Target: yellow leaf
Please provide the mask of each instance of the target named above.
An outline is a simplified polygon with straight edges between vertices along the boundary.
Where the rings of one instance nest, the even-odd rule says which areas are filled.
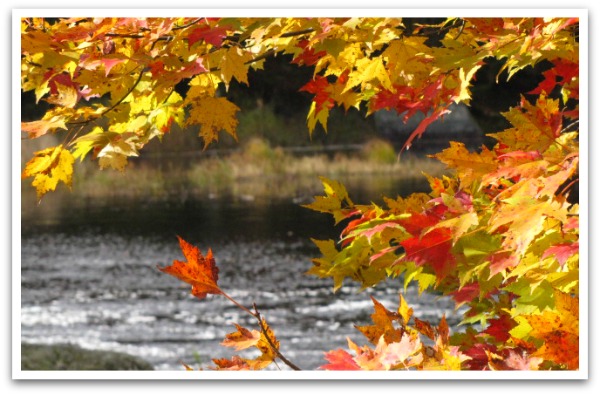
[[[101,169],[109,168],[109,167],[119,171],[124,171],[127,165],[128,161],[126,156],[115,152],[108,152],[99,158],[99,165]]]
[[[398,309],[398,312],[402,318],[405,326],[406,325],[407,325],[413,313],[413,309],[409,307],[406,301],[401,293],[400,294],[400,301]]]
[[[34,177],[32,184],[36,189],[38,199],[41,199],[47,192],[55,190],[59,182],[62,182],[71,188],[74,159],[72,155],[69,151],[64,149],[60,146],[52,147],[36,152],[34,158],[28,162],[22,174],[22,178]]]
[[[222,130],[224,130],[237,140],[236,129],[238,122],[236,115],[239,108],[225,98],[221,97],[216,98],[209,96],[197,98],[191,105],[189,112],[189,117],[187,121],[187,125],[200,124],[200,135],[203,139],[206,148],[212,141],[218,141],[218,133]]]
[[[498,161],[495,153],[483,147],[481,153],[469,152],[463,143],[450,141],[450,147],[439,153],[433,156],[450,167],[456,170],[461,182],[462,188],[468,188],[473,182],[478,180],[484,175],[488,174],[493,171],[498,167]]]
[[[318,114],[315,114],[316,108],[316,103],[314,100],[311,104],[307,118],[307,123],[311,137],[313,131],[316,126],[317,122],[321,123],[321,124],[327,133],[327,121],[329,113],[329,109],[324,107],[320,110]]]
[[[442,228],[446,228],[451,230],[452,232],[453,243],[456,243],[457,240],[473,226],[479,224],[479,220],[478,216],[476,212],[467,212],[456,217],[441,221],[437,224],[427,229],[425,234],[435,229]]]
[[[347,216],[343,211],[344,208],[353,206],[353,202],[351,201],[343,184],[334,180],[330,180],[324,177],[320,177],[326,196],[316,196],[314,203],[302,206],[313,210],[332,214],[337,224]]]
[[[372,59],[364,58],[357,61],[355,65],[356,69],[349,74],[349,80],[346,86],[345,91],[349,90],[358,85],[364,88],[365,84],[377,80],[381,86],[388,90],[393,90],[392,85],[388,73],[383,64],[381,57],[376,57]]]
[[[252,55],[248,52],[236,46],[229,47],[223,56],[219,66],[222,78],[227,88],[232,78],[233,78],[242,83],[248,85],[247,75],[248,69],[246,63],[252,59]]]
[[[471,96],[469,89],[470,82],[474,75],[481,66],[477,65],[468,70],[465,74],[465,71],[462,67],[459,72],[460,82],[460,91],[459,95],[455,100],[456,103],[463,102],[466,104],[469,104]]]
[[[105,137],[103,134],[103,128],[96,126],[91,132],[79,138],[74,142],[75,146],[73,153],[74,158],[79,159],[82,161],[92,148],[96,145]]]

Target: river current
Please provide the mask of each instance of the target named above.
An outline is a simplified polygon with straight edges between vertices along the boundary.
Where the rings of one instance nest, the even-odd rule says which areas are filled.
[[[360,293],[357,285],[348,281],[336,294],[332,292],[332,279],[321,279],[305,274],[319,253],[309,238],[334,238],[337,231],[330,217],[299,206],[297,201],[284,200],[252,201],[231,198],[227,199],[188,199],[184,201],[132,202],[108,202],[78,201],[64,206],[50,217],[28,212],[22,216],[21,253],[21,340],[32,343],[72,343],[86,348],[125,352],[146,359],[158,370],[183,370],[182,362],[197,368],[210,366],[212,358],[229,358],[237,352],[220,344],[226,334],[235,331],[235,323],[255,329],[254,319],[222,297],[211,295],[201,301],[191,296],[189,286],[156,269],[183,258],[175,235],[179,235],[205,252],[211,247],[219,269],[219,284],[229,295],[250,308],[254,302],[280,340],[282,354],[304,369],[316,369],[325,363],[324,351],[347,347],[348,336],[359,345],[367,341],[353,326],[369,324],[373,308],[371,295],[390,309],[397,309],[401,280],[392,280]],[[456,324],[459,316],[450,300],[425,294],[419,296],[416,289],[409,288],[404,294],[420,319],[439,320],[444,313],[450,324]]]

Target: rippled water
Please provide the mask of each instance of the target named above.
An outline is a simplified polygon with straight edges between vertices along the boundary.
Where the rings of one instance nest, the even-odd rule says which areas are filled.
[[[212,358],[232,356],[236,351],[218,345],[227,333],[234,331],[234,322],[254,328],[254,320],[222,297],[209,295],[205,301],[192,298],[187,285],[157,270],[156,265],[165,266],[182,257],[175,235],[179,235],[204,250],[211,246],[220,270],[219,285],[237,300],[249,307],[255,302],[274,330],[281,343],[281,352],[303,369],[315,369],[326,362],[323,358],[323,351],[346,346],[348,336],[361,345],[367,341],[353,326],[367,324],[373,311],[370,294],[391,309],[397,307],[400,282],[390,282],[360,293],[350,282],[334,295],[331,281],[304,275],[311,266],[311,258],[320,255],[308,238],[334,237],[336,231],[329,217],[307,210],[289,201],[247,202],[228,200],[211,201],[200,199],[178,202],[100,204],[92,202],[74,202],[54,217],[27,215],[23,219],[21,245],[21,331],[23,341],[34,343],[73,343],[89,348],[126,352],[143,358],[161,370],[182,370],[181,361],[196,367],[209,365]],[[438,319],[445,313],[450,322],[457,322],[453,302],[424,295],[419,298],[415,289],[409,289],[406,296],[420,319]]]

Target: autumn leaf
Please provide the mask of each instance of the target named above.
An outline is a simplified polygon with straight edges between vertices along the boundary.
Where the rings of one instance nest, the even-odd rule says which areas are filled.
[[[248,81],[247,77],[248,69],[245,63],[252,59],[252,54],[238,46],[232,46],[227,49],[224,55],[223,55],[219,64],[220,69],[220,73],[224,83],[228,87],[232,78],[234,78],[238,81],[247,85]]]
[[[566,213],[563,208],[558,202],[549,200],[541,201],[532,198],[524,194],[520,194],[511,198],[504,200],[489,221],[490,225],[490,231],[497,231],[501,226],[508,225],[508,227],[503,233],[504,237],[503,246],[507,249],[515,250],[517,255],[522,255],[528,247],[537,234],[543,230],[544,222],[546,218],[551,217],[566,220]]]
[[[509,331],[517,324],[510,316],[511,315],[503,314],[497,319],[489,319],[489,326],[482,332],[493,336],[497,341],[501,342],[505,342],[510,339],[510,335]]]
[[[548,98],[544,95],[540,95],[535,105],[531,103],[523,98],[519,107],[514,107],[502,114],[514,127],[491,135],[501,143],[507,146],[509,151],[536,151],[543,152],[552,144],[559,135],[562,127],[562,115],[559,110],[559,104],[558,100]]]
[[[495,354],[490,353],[489,365],[493,370],[517,370],[522,371],[539,370],[539,365],[543,362],[542,358],[530,356],[522,349],[506,349],[501,352],[501,355]]]
[[[524,316],[532,329],[530,335],[540,339],[544,341],[543,346],[536,350],[532,356],[540,357],[561,364],[565,364],[568,369],[573,370],[577,370],[579,366],[579,298],[559,291],[555,290],[554,294],[555,300],[555,310],[545,310],[542,314]]]
[[[376,348],[373,349],[368,346],[360,347],[353,342],[348,338],[348,346],[355,353],[355,357],[343,350],[338,350],[327,353],[326,357],[331,363],[321,367],[322,369],[331,370],[383,370],[408,369],[419,365],[422,361],[422,343],[418,337],[413,337],[405,332],[399,341],[389,343],[384,340],[383,335],[376,343]]]
[[[218,279],[218,270],[210,248],[205,258],[201,253],[199,249],[178,236],[180,247],[187,261],[185,262],[174,260],[171,266],[157,268],[161,271],[171,275],[193,286],[192,287],[191,293],[199,299],[204,299],[209,294],[223,294],[217,283]]]
[[[424,335],[432,340],[435,340],[436,334],[435,336],[435,331],[432,325],[426,321],[420,320],[419,319],[415,317],[414,319],[415,323],[415,329],[420,333]]]
[[[36,189],[38,199],[41,199],[47,192],[55,190],[59,182],[62,182],[70,188],[72,181],[74,158],[72,154],[61,145],[35,152],[34,157],[26,165],[22,173],[22,178],[34,177],[32,184]]]
[[[483,146],[481,153],[469,152],[463,143],[455,142],[450,142],[450,147],[433,156],[451,168],[456,170],[462,186],[466,189],[483,176],[495,170],[498,166],[496,154]]]
[[[324,187],[325,196],[315,196],[315,202],[302,206],[313,210],[331,214],[335,218],[336,224],[348,217],[348,215],[352,213],[351,209],[354,205],[349,197],[344,185],[337,181],[328,179],[324,177],[319,177]]]
[[[438,279],[442,279],[447,276],[456,265],[454,256],[451,252],[452,244],[452,234],[450,230],[445,228],[439,228],[431,231],[422,236],[416,236],[405,240],[399,243],[404,247],[406,253],[402,260],[415,262],[418,266],[428,265],[433,269]]]
[[[53,131],[57,129],[63,129],[67,130],[67,126],[63,117],[57,115],[49,119],[43,119],[39,121],[25,122],[21,122],[21,131],[28,133],[28,137],[31,139],[37,138],[44,135],[50,131]]]
[[[236,130],[238,123],[236,114],[240,109],[234,104],[223,97],[217,97],[206,96],[198,98],[191,103],[189,107],[189,115],[186,125],[200,125],[200,135],[204,141],[205,149],[212,141],[218,141],[218,135],[221,130],[225,131],[233,137],[237,139]]]
[[[413,310],[408,304],[401,293],[399,295],[400,300],[398,310],[398,314],[402,317],[404,325],[408,325],[408,321],[409,321],[413,314]]]
[[[346,351],[341,349],[337,349],[325,353],[325,358],[329,363],[319,367],[320,370],[342,371],[351,370],[360,370],[359,366],[354,360],[351,354]]]
[[[192,30],[188,36],[188,48],[191,48],[197,41],[203,40],[215,47],[220,48],[225,37],[227,36],[228,26],[215,26],[213,27],[205,25],[206,26],[201,26]]]
[[[547,249],[542,256],[543,259],[549,256],[554,256],[562,267],[570,257],[575,255],[579,253],[579,242],[573,243],[566,243],[555,245]]]
[[[378,301],[373,296],[371,298],[373,302],[375,311],[371,316],[374,325],[362,326],[355,326],[371,343],[376,344],[382,336],[387,343],[399,341],[404,331],[400,328],[396,328],[393,323],[400,318],[398,314],[388,310]]]
[[[237,324],[235,324],[237,331],[226,335],[225,340],[221,343],[223,346],[232,347],[239,351],[257,345],[257,344],[261,338],[261,332],[254,330],[251,331]]]
[[[213,370],[237,371],[244,370],[252,370],[251,366],[249,365],[247,360],[236,355],[231,358],[233,359],[220,358],[222,359],[212,359],[216,366]]]

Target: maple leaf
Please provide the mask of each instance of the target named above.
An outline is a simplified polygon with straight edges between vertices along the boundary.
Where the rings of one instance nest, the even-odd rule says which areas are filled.
[[[425,321],[419,320],[419,319],[415,317],[414,319],[415,323],[415,329],[420,333],[433,340],[435,339],[435,331],[432,325],[429,323]]]
[[[264,318],[261,318],[261,335],[259,340],[255,346],[262,352],[262,360],[269,361],[273,361],[276,357],[276,351],[279,350],[280,344],[274,334],[272,330]]]
[[[442,279],[450,273],[456,264],[453,254],[451,253],[452,243],[452,234],[450,230],[445,228],[439,228],[431,231],[420,237],[416,236],[405,240],[399,243],[404,247],[406,253],[402,260],[415,262],[418,266],[429,265],[434,271],[438,279]]]
[[[217,26],[213,27],[204,25],[206,26],[201,26],[192,30],[188,36],[188,48],[191,48],[197,41],[203,40],[217,48],[220,48],[224,39],[227,35],[228,29],[229,31],[229,26]]]
[[[409,136],[403,145],[401,149],[403,151],[410,148],[414,139],[418,137],[419,138],[422,136],[428,126],[444,115],[450,113],[449,109],[445,107],[441,107],[436,109],[428,115],[421,121],[417,127]]]
[[[416,366],[422,362],[422,357],[421,353],[422,349],[422,344],[419,337],[411,337],[408,333],[404,333],[400,341],[397,342],[387,343],[383,351],[381,352],[380,361],[384,368],[388,370],[393,367],[397,366],[400,368],[406,369],[412,366]]]
[[[374,306],[375,312],[370,316],[374,324],[367,326],[356,326],[354,327],[364,334],[371,343],[376,344],[383,337],[386,342],[389,343],[399,341],[403,334],[403,330],[394,327],[393,322],[398,320],[400,318],[398,314],[388,310],[372,296],[371,296]]]
[[[550,217],[566,220],[566,213],[563,208],[558,202],[552,201],[541,201],[532,198],[524,194],[520,194],[509,199],[504,200],[490,219],[490,231],[494,232],[502,226],[509,224],[507,230],[502,232],[505,238],[503,245],[506,249],[515,250],[517,255],[522,255],[535,237],[543,229],[545,218]]]
[[[490,256],[490,276],[494,276],[495,274],[500,273],[505,270],[517,266],[519,262],[519,258],[510,251],[501,251],[495,253]]]
[[[554,256],[562,267],[570,257],[575,255],[579,253],[579,242],[575,242],[573,243],[565,243],[556,245],[551,247],[546,250],[542,256],[542,258],[546,258],[549,256]]]
[[[205,96],[198,98],[189,104],[189,116],[186,125],[191,125],[200,124],[200,135],[204,141],[205,149],[212,141],[218,141],[218,134],[222,129],[233,137],[237,139],[236,130],[238,123],[236,113],[241,109],[223,97],[215,97]]]
[[[336,371],[355,370],[360,370],[360,366],[355,362],[351,354],[346,351],[341,349],[337,349],[325,353],[325,358],[329,363],[321,366],[317,369],[324,370]]]
[[[398,313],[402,318],[405,326],[406,325],[407,325],[409,321],[413,314],[413,309],[409,307],[409,306],[401,293],[399,295],[400,300],[399,302]]]
[[[324,187],[325,196],[315,196],[315,202],[302,206],[317,211],[332,214],[337,224],[354,212],[351,209],[354,205],[350,198],[344,185],[337,181],[328,179],[324,177],[319,177]]]
[[[32,184],[36,189],[38,199],[41,199],[47,192],[55,190],[59,182],[62,182],[69,187],[71,187],[73,170],[74,158],[72,154],[61,145],[45,149],[34,153],[34,157],[26,165],[22,173],[22,178],[34,177]]]
[[[193,286],[191,292],[196,298],[203,299],[209,294],[223,294],[217,283],[218,279],[218,268],[213,257],[212,251],[209,249],[205,258],[198,248],[188,243],[182,238],[178,236],[180,247],[187,261],[185,262],[174,260],[171,266],[157,268],[161,271],[171,275]]]
[[[514,107],[502,114],[514,127],[501,132],[496,133],[489,135],[506,146],[511,151],[535,151],[544,152],[555,140],[560,134],[562,127],[562,115],[559,109],[559,101],[547,98],[545,95],[540,95],[535,104],[535,105],[522,98],[520,107]]]
[[[493,370],[518,370],[522,371],[539,370],[539,366],[543,361],[543,359],[538,357],[533,357],[527,354],[526,350],[519,348],[518,349],[510,348],[493,353],[487,350],[487,353],[489,360],[488,366]]]
[[[248,360],[236,355],[231,358],[233,359],[220,358],[222,359],[212,359],[216,366],[213,370],[237,371],[244,370],[252,370],[251,366],[249,365]]]
[[[453,243],[456,243],[458,239],[464,235],[471,227],[479,224],[479,219],[476,212],[467,212],[456,217],[441,221],[437,224],[430,228],[426,231],[427,233],[436,229],[443,228],[449,229],[452,235],[452,239]]]
[[[57,82],[56,81],[54,85],[57,92],[55,96],[48,97],[48,102],[57,105],[69,108],[73,108],[77,103],[79,99],[78,91],[73,86],[67,85],[63,85]]]
[[[489,326],[482,332],[488,334],[494,337],[497,341],[501,342],[505,342],[510,339],[510,335],[509,331],[517,324],[510,316],[506,314],[502,314],[498,319],[489,319]]]
[[[251,331],[237,324],[235,324],[237,331],[226,335],[225,340],[221,344],[228,347],[234,347],[237,351],[242,350],[257,345],[257,344],[261,338],[261,332],[254,330]]]
[[[555,305],[555,310],[545,310],[542,314],[525,316],[527,322],[531,327],[531,335],[544,341],[543,346],[536,350],[532,355],[561,364],[565,364],[568,369],[574,370],[579,369],[579,298],[570,295],[557,290],[554,291]]]
[[[463,143],[450,141],[450,147],[433,156],[450,167],[456,170],[462,186],[466,188],[485,175],[490,173],[498,167],[498,161],[495,153],[483,147],[480,153],[470,153]]]
[[[328,82],[326,77],[316,76],[313,80],[309,82],[300,88],[299,91],[305,91],[314,94],[313,102],[315,103],[315,112],[318,114],[324,109],[330,110],[334,105],[334,103],[330,96],[331,92],[331,86]]]
[[[354,351],[356,356],[351,359],[359,366],[361,370],[380,370],[407,369],[411,367],[418,366],[422,361],[422,343],[418,337],[413,337],[407,333],[404,333],[401,339],[397,342],[387,343],[383,336],[378,340],[375,350],[367,346],[359,347],[348,338],[348,344],[350,349]],[[344,355],[342,356],[346,361],[349,357]],[[347,361],[346,364],[351,364]]]
[[[253,57],[252,54],[237,46],[232,46],[226,50],[219,65],[220,73],[223,81],[227,88],[232,78],[233,78],[242,83],[248,85],[248,81],[247,77],[248,69],[246,62],[250,61]]]
[[[62,117],[57,115],[47,119],[43,119],[38,121],[26,122],[21,122],[21,131],[28,133],[28,137],[31,139],[37,138],[44,135],[49,131],[53,131],[57,129],[63,129],[67,130],[67,127],[65,123],[65,119]]]
[[[461,287],[458,290],[451,292],[452,297],[455,301],[457,309],[463,304],[471,301],[479,296],[481,291],[479,282],[475,282],[468,284]]]
[[[324,51],[320,51],[316,52],[314,48],[308,46],[308,40],[303,40],[298,43],[298,47],[304,50],[299,54],[294,57],[291,63],[295,64],[302,65],[312,66],[316,64],[320,58],[328,53]]]

